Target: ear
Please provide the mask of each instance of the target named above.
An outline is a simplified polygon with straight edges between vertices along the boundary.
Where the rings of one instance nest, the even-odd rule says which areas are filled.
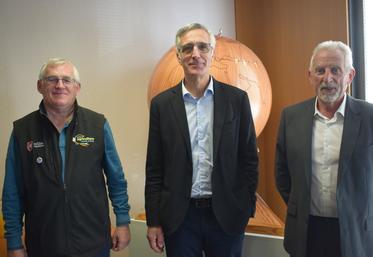
[[[37,89],[40,94],[42,94],[42,88],[43,84],[42,86],[42,82],[43,81],[39,80],[37,82]]]
[[[347,75],[347,77],[348,75],[347,82],[346,84],[350,84],[354,78],[356,73],[355,69],[353,68],[351,68]]]
[[[79,82],[77,85],[77,94],[80,92],[81,88],[81,84]]]
[[[181,55],[178,50],[176,53],[176,56],[178,60],[179,64],[181,64]]]
[[[311,80],[311,70],[308,70],[308,78],[310,82]]]

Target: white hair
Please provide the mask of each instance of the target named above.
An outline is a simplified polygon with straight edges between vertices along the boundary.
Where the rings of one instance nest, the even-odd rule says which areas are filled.
[[[353,65],[352,52],[349,46],[344,43],[340,41],[333,41],[329,40],[331,41],[325,41],[320,43],[314,48],[312,56],[310,62],[309,70],[311,70],[314,64],[314,59],[317,54],[322,50],[337,50],[341,51],[344,56],[345,65],[345,69],[349,70],[353,69]]]
[[[62,58],[50,58],[41,68],[39,74],[39,80],[43,79],[45,76],[45,74],[47,67],[52,66],[56,66],[61,65],[68,64],[72,65],[73,69],[73,79],[80,84],[80,78],[79,73],[74,64],[69,60]]]

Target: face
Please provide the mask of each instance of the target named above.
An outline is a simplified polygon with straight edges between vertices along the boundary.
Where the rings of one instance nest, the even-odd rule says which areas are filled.
[[[180,40],[182,50],[178,53],[178,57],[179,61],[183,68],[186,77],[191,76],[196,76],[200,77],[209,76],[209,70],[212,60],[213,50],[210,44],[210,39],[209,34],[205,31],[201,29],[196,29],[185,33],[181,38],[181,42]]]
[[[46,107],[52,109],[66,109],[72,107],[80,90],[80,84],[74,80],[73,70],[73,66],[67,63],[62,65],[48,66],[46,69],[45,74],[43,79],[38,81],[37,87],[39,92],[43,95],[43,101]]]
[[[351,82],[354,77],[355,73],[354,69],[348,70],[350,69],[345,68],[345,63],[344,56],[340,50],[334,49],[332,50],[328,49],[324,49],[319,51],[315,56],[311,70],[309,72],[309,79],[311,84],[314,88],[319,100],[322,104],[331,105],[341,103],[343,100],[344,93],[346,92],[348,86]]]

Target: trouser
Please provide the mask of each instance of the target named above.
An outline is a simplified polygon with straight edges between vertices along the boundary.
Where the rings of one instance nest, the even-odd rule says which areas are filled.
[[[211,207],[211,199],[192,199],[190,206],[185,219],[178,229],[170,235],[165,235],[165,245],[167,257],[237,257],[241,257],[241,255],[244,233],[233,235],[228,235],[223,231],[218,223]]]
[[[339,222],[337,218],[333,218],[314,216],[310,215],[309,219],[308,228],[307,253],[307,257],[341,257],[340,236],[339,226]]]

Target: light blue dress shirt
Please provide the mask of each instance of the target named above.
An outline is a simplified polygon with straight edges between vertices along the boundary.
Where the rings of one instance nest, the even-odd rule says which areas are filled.
[[[211,178],[213,167],[213,131],[214,97],[213,80],[210,78],[209,84],[202,97],[198,98],[194,97],[186,88],[183,80],[182,85],[182,90],[188,125],[191,144],[193,167],[192,187],[191,194],[191,198],[200,198],[211,197],[212,193]]]

